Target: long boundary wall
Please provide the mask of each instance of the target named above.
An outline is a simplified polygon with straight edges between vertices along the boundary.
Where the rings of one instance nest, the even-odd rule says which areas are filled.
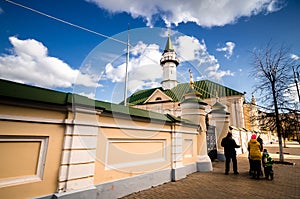
[[[149,120],[149,118],[137,117],[133,118],[125,114],[114,115],[111,113],[85,107],[78,108],[75,113],[70,105],[56,105],[30,101],[23,102],[11,100],[1,100],[0,117],[0,143],[1,153],[0,198],[99,198],[117,198],[167,182],[179,180],[185,177],[189,174],[197,171],[197,161],[198,126],[194,124],[186,124],[175,121],[169,121]]]

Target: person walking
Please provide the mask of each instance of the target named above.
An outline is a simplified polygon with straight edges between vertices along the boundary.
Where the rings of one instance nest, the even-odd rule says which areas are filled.
[[[235,140],[232,137],[232,133],[230,132],[228,132],[226,137],[223,138],[221,142],[221,146],[224,147],[224,153],[226,161],[225,162],[225,175],[228,175],[229,173],[230,167],[230,163],[232,160],[234,174],[237,175],[239,174],[237,164],[236,152],[235,148],[239,148],[240,146],[236,144]]]
[[[250,141],[248,143],[248,148],[250,159],[252,165],[249,167],[253,167],[251,169],[253,170],[252,177],[253,178],[259,179],[261,174],[261,159],[262,161],[261,148],[260,143],[257,141],[256,136],[254,133],[251,137]]]

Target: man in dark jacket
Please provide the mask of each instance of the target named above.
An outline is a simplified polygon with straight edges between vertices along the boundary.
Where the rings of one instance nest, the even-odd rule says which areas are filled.
[[[257,140],[260,144],[260,150],[262,153],[263,149],[263,141],[261,137],[260,138],[260,134],[257,138]]]
[[[238,172],[237,165],[236,152],[235,148],[239,148],[240,146],[236,144],[235,140],[232,137],[232,133],[230,132],[228,132],[227,136],[223,138],[221,142],[221,146],[224,147],[224,152],[226,160],[225,167],[225,175],[228,175],[230,168],[230,162],[232,159],[233,166],[233,170],[235,175],[239,174]]]

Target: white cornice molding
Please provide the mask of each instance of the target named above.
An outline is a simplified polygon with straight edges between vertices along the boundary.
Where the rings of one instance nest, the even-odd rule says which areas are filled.
[[[165,126],[163,123],[163,125],[160,129],[160,127],[152,127],[146,126],[148,127],[132,125],[115,124],[107,123],[95,122],[78,120],[68,119],[61,119],[41,118],[37,117],[19,116],[13,115],[0,114],[0,120],[13,121],[23,122],[38,123],[60,124],[73,125],[83,126],[87,126],[103,128],[113,128],[124,129],[137,130],[163,132],[171,132],[171,124],[169,129],[162,128]],[[195,134],[195,132],[194,131],[186,130],[175,130],[175,132],[178,132],[191,134]]]
[[[104,111],[100,110],[97,110],[94,106],[94,109],[88,109],[84,107],[75,106],[71,106],[66,109],[70,112],[76,113],[76,112],[80,113],[84,113],[91,114],[99,115]]]
[[[0,114],[0,120],[18,121],[24,122],[41,123],[45,123],[60,124],[65,123],[64,120],[65,119],[59,119],[43,118],[34,117],[24,116],[10,115],[4,114]]]

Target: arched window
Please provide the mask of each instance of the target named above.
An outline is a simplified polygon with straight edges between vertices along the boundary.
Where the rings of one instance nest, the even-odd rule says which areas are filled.
[[[155,100],[158,101],[163,99],[161,97],[157,97]]]

